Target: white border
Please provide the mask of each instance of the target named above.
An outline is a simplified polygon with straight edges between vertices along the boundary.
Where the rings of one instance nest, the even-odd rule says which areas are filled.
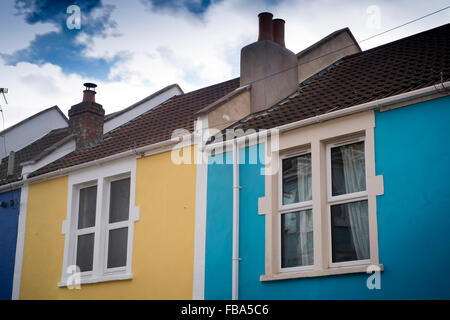
[[[69,175],[68,184],[67,215],[65,220],[62,225],[62,232],[65,236],[64,254],[61,281],[57,286],[62,287],[67,285],[68,275],[66,272],[68,266],[74,263],[74,255],[76,253],[73,236],[77,221],[77,188],[95,180],[97,181],[97,205],[95,230],[93,271],[88,273],[82,273],[81,278],[81,283],[92,283],[115,280],[132,279],[132,253],[134,229],[134,222],[139,221],[139,207],[135,206],[136,194],[136,163],[137,161],[135,157],[130,157],[114,161],[94,167],[87,168],[73,173]],[[108,190],[110,181],[116,178],[122,178],[130,176],[130,203],[129,220],[126,222],[128,227],[127,262],[126,268],[119,268],[109,269],[105,272],[105,260],[104,255],[106,246],[105,230],[101,230],[105,226],[104,220],[107,215],[108,199]]]
[[[196,184],[195,207],[195,220],[194,251],[193,274],[193,289],[192,298],[195,300],[204,300],[205,268],[205,253],[206,231],[207,194],[207,179],[208,163],[205,163],[203,148],[203,139],[199,139],[199,143],[197,146],[197,163]],[[202,134],[208,127],[208,120],[207,116],[198,117],[197,126],[197,133]]]
[[[312,215],[313,203],[312,199],[307,201],[299,202],[286,205],[283,204],[283,160],[304,155],[311,154],[311,165],[313,160],[311,151],[310,146],[306,146],[294,152],[287,152],[280,155],[279,158],[280,168],[278,176],[278,213],[277,217],[278,243],[279,247],[278,254],[278,271],[284,273],[302,271],[310,270],[314,269],[314,262],[312,265],[292,267],[283,268],[282,265],[282,250],[283,252],[282,243],[281,216],[285,214],[302,211],[311,210]]]
[[[18,300],[20,296],[20,291],[21,277],[23,261],[23,254],[25,237],[27,209],[28,192],[29,188],[28,183],[24,183],[21,189],[20,208],[19,213],[18,224],[18,228],[15,259],[13,281],[12,296],[12,300]]]
[[[332,257],[332,237],[331,230],[332,232],[331,219],[331,206],[336,205],[360,201],[364,200],[368,201],[368,183],[367,179],[368,175],[367,165],[366,146],[365,136],[361,136],[359,137],[342,140],[332,143],[326,144],[327,188],[327,206],[328,234],[329,243],[328,244],[328,258],[330,268],[363,265],[369,265],[371,260],[369,256],[369,259],[356,260],[341,262],[333,262]],[[335,196],[332,195],[332,186],[331,163],[331,149],[342,146],[358,143],[360,142],[364,142],[364,148],[365,180],[366,190],[363,191]],[[369,245],[370,243],[370,234],[369,236]],[[369,232],[370,230],[370,224],[369,226]]]

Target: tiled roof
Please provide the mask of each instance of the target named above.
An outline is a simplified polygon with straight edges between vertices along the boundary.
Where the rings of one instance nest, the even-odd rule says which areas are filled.
[[[195,113],[200,110],[239,87],[239,77],[231,80],[207,87],[181,95],[174,96],[159,106],[152,109],[129,122],[109,132],[103,136],[99,143],[84,150],[75,151],[36,171],[28,176],[31,177],[39,175],[59,169],[69,167],[116,154],[129,150],[152,144],[170,139],[174,130],[179,129],[194,130]]]
[[[450,77],[450,23],[443,26],[356,54],[345,57],[300,84],[298,91],[285,100],[266,110],[250,115],[230,126],[246,130],[250,128],[258,129],[271,128],[318,115],[436,84],[441,81],[441,71],[443,81],[448,81]],[[196,117],[196,113],[239,87],[239,78],[238,78],[174,97],[157,107],[103,136],[99,143],[87,149],[74,152],[34,172],[30,176],[38,176],[55,170],[69,167],[105,157],[136,148],[170,139],[172,132],[176,129],[182,128],[192,131]]]
[[[436,84],[450,80],[450,23],[442,26],[359,53],[345,57],[338,61],[321,72],[304,81],[299,87],[298,93],[268,109],[248,116],[234,124],[229,128],[254,129],[267,129],[360,104],[391,96]]]
[[[37,140],[23,148],[15,153],[14,168],[12,176],[7,176],[8,160],[9,156],[2,159],[0,165],[0,185],[2,185],[20,180],[22,168],[21,163],[29,161],[37,157],[45,150],[51,147],[59,142],[63,139],[69,136],[69,131],[67,127],[65,128],[55,129],[50,132],[43,137]]]

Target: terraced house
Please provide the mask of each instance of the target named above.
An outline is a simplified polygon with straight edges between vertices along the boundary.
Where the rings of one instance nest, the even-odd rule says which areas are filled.
[[[450,189],[446,184],[450,177],[448,126],[450,118],[450,24],[368,50],[362,51],[349,29],[338,30],[297,54],[287,49],[284,40],[285,21],[263,12],[259,17],[259,40],[241,49],[241,77],[187,93],[175,85],[168,87],[171,93],[150,107],[137,111],[135,106],[105,117],[105,109],[95,101],[95,86],[87,83],[82,102],[70,108],[66,131],[71,147],[67,153],[49,152],[45,161],[26,164],[18,178],[22,191],[13,298],[28,299],[382,299],[450,298],[450,282],[445,272],[450,266],[449,210]],[[116,125],[105,131],[106,124],[116,118]]]

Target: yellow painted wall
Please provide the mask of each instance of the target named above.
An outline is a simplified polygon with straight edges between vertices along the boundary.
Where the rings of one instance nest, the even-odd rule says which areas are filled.
[[[136,205],[140,207],[140,220],[135,223],[132,260],[133,279],[82,285],[80,290],[72,290],[56,287],[61,278],[65,239],[61,232],[63,221],[66,217],[68,178],[64,177],[30,185],[29,192],[20,299],[192,299],[193,274],[196,164],[186,165],[176,165],[172,163],[170,152],[137,159],[136,186]],[[189,147],[194,155],[195,147]]]

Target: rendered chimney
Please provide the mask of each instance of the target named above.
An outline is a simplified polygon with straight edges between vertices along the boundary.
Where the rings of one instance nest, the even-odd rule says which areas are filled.
[[[250,110],[252,113],[266,109],[295,92],[298,86],[297,56],[291,51],[284,47],[284,20],[280,19],[272,20],[273,14],[265,12],[258,15],[259,21],[259,32],[258,41],[246,46],[241,50],[240,77],[240,86],[251,85],[250,94]]]
[[[91,83],[84,83],[85,89],[83,92],[83,98],[82,102],[72,106],[69,112],[69,128],[76,138],[76,148],[79,149],[83,148],[91,142],[100,138],[103,133],[104,117],[105,111],[101,105],[95,102],[95,89],[98,85]]]
[[[285,21],[282,19],[274,19],[273,22],[273,36],[274,42],[278,43],[280,46],[285,47],[285,39],[284,41],[285,35]]]

